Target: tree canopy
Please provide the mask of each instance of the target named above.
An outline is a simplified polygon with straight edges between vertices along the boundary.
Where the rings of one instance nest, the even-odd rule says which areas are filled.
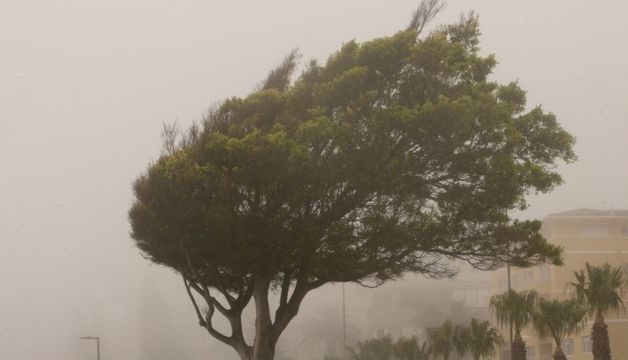
[[[512,221],[508,212],[526,207],[526,194],[549,191],[563,181],[555,169],[558,161],[573,161],[573,139],[558,123],[555,116],[537,107],[526,110],[525,92],[514,82],[503,86],[488,79],[496,63],[494,57],[479,55],[479,19],[473,13],[423,36],[419,31],[433,16],[419,13],[439,10],[437,0],[414,15],[410,28],[390,36],[362,43],[349,41],[323,64],[312,61],[294,81],[292,75],[297,66],[297,52],[290,53],[257,90],[242,98],[231,97],[209,112],[200,126],[194,126],[176,141],[172,131],[167,132],[165,151],[134,183],[135,201],[129,213],[133,237],[145,258],[171,268],[182,275],[200,322],[214,337],[234,347],[243,359],[272,358],[274,345],[309,291],[329,282],[356,282],[377,285],[411,271],[436,278],[455,274],[448,260],[461,259],[480,269],[491,269],[509,259],[514,266],[561,262],[561,248],[551,245],[539,234],[539,221]],[[241,313],[254,298],[256,313],[256,343],[247,345],[242,335]],[[232,334],[221,333],[211,323],[216,309],[230,321]],[[268,294],[275,290],[280,296],[273,316]],[[199,297],[209,309],[204,312]]]

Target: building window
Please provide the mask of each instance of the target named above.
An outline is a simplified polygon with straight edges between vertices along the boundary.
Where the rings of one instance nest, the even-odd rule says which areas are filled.
[[[581,229],[581,233],[582,237],[589,238],[608,238],[609,236],[609,229],[605,227],[585,227]]]
[[[549,265],[541,265],[538,267],[539,273],[539,279],[542,281],[548,281],[550,278],[550,269]]]
[[[569,356],[574,355],[574,343],[573,339],[568,339],[564,341],[563,340],[562,347],[563,351],[566,356]]]
[[[584,336],[582,337],[583,351],[585,353],[592,353],[592,343],[591,336]]]
[[[526,349],[526,360],[535,360],[536,358],[535,351],[535,347],[533,346],[527,346]]]
[[[528,283],[533,281],[533,270],[529,270],[525,272],[525,282]]]

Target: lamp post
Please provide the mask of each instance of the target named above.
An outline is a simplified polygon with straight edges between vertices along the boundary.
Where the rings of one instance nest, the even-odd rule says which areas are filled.
[[[87,340],[96,340],[97,350],[97,360],[100,360],[100,338],[98,337],[87,336],[83,337],[80,337],[80,339]]]

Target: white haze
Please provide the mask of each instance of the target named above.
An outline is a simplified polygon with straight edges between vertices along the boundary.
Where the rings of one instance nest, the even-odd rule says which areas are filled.
[[[288,51],[298,46],[305,59],[313,57],[323,60],[350,38],[362,41],[391,34],[405,26],[418,1],[332,0],[304,1],[134,0],[130,1],[42,0],[3,0],[0,4],[0,236],[0,357],[4,359],[83,359],[92,354],[94,344],[77,339],[83,335],[103,336],[103,360],[145,358],[141,345],[147,328],[164,326],[164,335],[188,349],[188,359],[220,358],[219,350],[231,357],[231,351],[208,340],[196,323],[178,278],[168,270],[151,265],[139,255],[130,238],[127,212],[132,200],[131,183],[160,152],[160,126],[178,119],[183,126],[198,118],[209,105],[228,96],[247,94]],[[436,22],[452,22],[463,12],[473,8],[480,13],[483,53],[495,53],[499,62],[494,78],[501,82],[519,79],[531,105],[538,104],[555,113],[565,128],[577,137],[578,163],[560,168],[567,183],[551,194],[531,198],[531,208],[520,216],[536,219],[552,212],[576,208],[628,208],[628,109],[626,105],[628,77],[628,3],[623,1],[537,0],[452,0]]]

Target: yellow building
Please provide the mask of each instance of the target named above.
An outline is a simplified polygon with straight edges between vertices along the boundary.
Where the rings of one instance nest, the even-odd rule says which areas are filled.
[[[542,233],[550,242],[564,247],[564,266],[560,267],[544,265],[526,269],[511,269],[511,285],[516,291],[534,289],[543,297],[563,299],[571,296],[570,282],[575,281],[574,272],[585,268],[586,262],[596,265],[607,263],[628,269],[628,210],[614,210],[606,211],[586,209],[580,209],[549,215],[543,221]],[[628,359],[628,314],[608,314],[605,319],[609,327],[609,334],[613,359]],[[569,358],[575,360],[592,360],[590,332],[593,319],[589,320],[587,328],[580,333],[570,337],[563,343],[563,349]],[[541,339],[529,329],[523,336],[527,346],[529,360],[551,360],[554,349],[553,341],[549,338]],[[496,292],[500,293],[507,289],[507,269],[500,269],[497,274]],[[509,353],[508,346],[504,346],[500,353],[500,360],[508,359]],[[508,331],[504,330],[504,338],[508,339]]]

